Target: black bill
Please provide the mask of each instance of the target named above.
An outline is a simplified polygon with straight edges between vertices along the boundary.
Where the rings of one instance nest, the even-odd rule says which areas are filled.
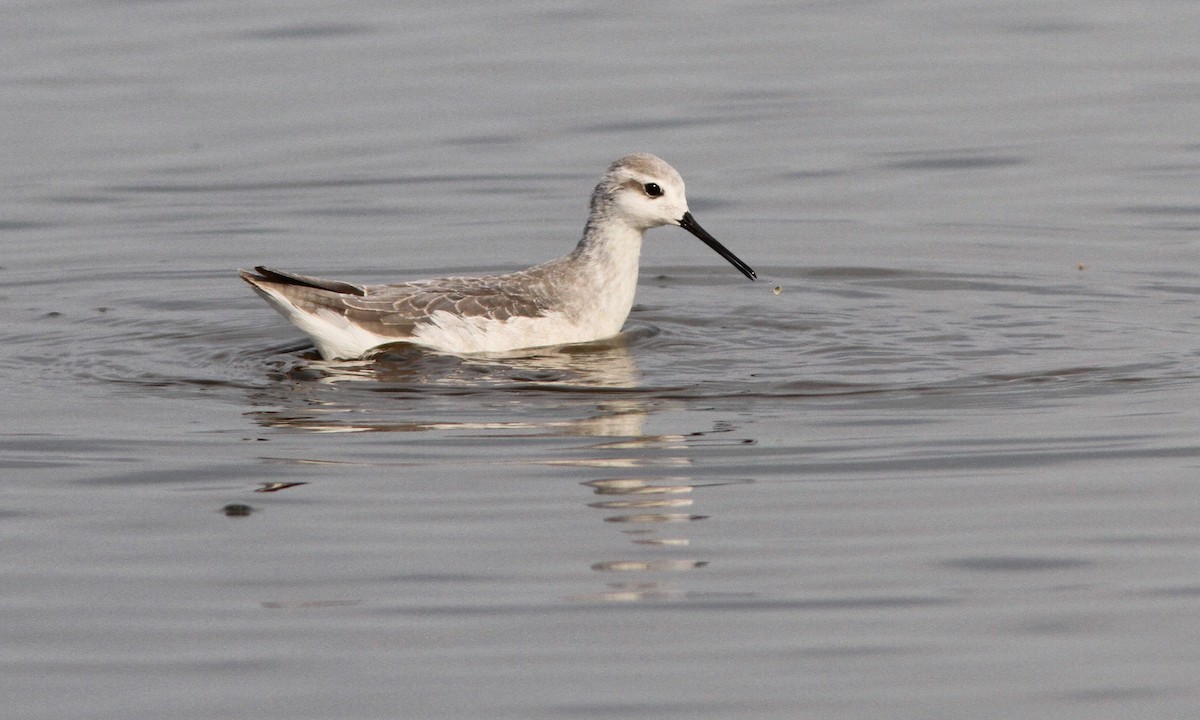
[[[685,212],[683,216],[679,221],[679,226],[689,231],[715,251],[751,280],[755,280],[757,276],[755,271],[720,243],[697,223],[690,212]]]

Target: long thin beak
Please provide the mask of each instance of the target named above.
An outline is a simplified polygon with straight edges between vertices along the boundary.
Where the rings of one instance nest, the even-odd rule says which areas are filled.
[[[679,226],[687,230],[705,243],[751,280],[756,280],[757,275],[754,270],[725,247],[699,225],[692,216],[690,212],[685,212],[683,216],[679,221]]]

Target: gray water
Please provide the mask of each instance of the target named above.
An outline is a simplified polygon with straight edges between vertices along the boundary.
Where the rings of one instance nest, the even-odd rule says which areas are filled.
[[[0,549],[0,716],[7,718],[1146,718],[1194,716],[1200,709],[1200,372],[1200,98],[1199,5],[1189,2],[490,3],[103,2],[4,2],[0,25]],[[235,268],[258,264],[372,282],[518,268],[567,252],[580,234],[590,190],[609,161],[634,150],[659,153],[682,171],[696,218],[761,274],[752,284],[684,232],[666,227],[648,235],[637,306],[621,339],[499,361],[399,351],[371,363],[320,363],[300,335],[236,279]]]

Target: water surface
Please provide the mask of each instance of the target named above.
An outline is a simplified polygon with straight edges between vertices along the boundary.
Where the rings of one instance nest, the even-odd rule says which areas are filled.
[[[1195,8],[1192,3],[1004,3],[663,3],[626,7],[519,2],[414,9],[375,4],[83,3],[9,3],[0,76],[0,295],[7,311],[0,329],[0,528],[4,545],[0,674],[6,714],[22,718],[539,718],[1182,717],[1194,712],[1200,566],[1198,245]],[[517,268],[567,252],[580,234],[590,189],[611,159],[643,149],[667,157],[685,176],[696,218],[761,274],[752,284],[684,232],[668,227],[648,234],[637,305],[620,339],[509,358],[458,359],[401,348],[372,362],[322,363],[292,328],[236,279],[235,268],[259,263],[364,282]]]

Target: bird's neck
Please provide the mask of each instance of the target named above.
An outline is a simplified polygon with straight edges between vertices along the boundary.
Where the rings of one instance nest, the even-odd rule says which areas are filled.
[[[591,296],[596,303],[606,306],[607,313],[611,315],[619,314],[623,319],[632,306],[637,284],[640,252],[644,233],[642,229],[609,217],[598,218],[593,216],[586,225],[583,237],[570,256],[570,261],[575,265],[577,281],[591,288]]]
[[[644,229],[611,217],[601,218],[589,218],[582,238],[572,254],[580,261],[609,275],[626,275],[636,278],[644,233]]]

